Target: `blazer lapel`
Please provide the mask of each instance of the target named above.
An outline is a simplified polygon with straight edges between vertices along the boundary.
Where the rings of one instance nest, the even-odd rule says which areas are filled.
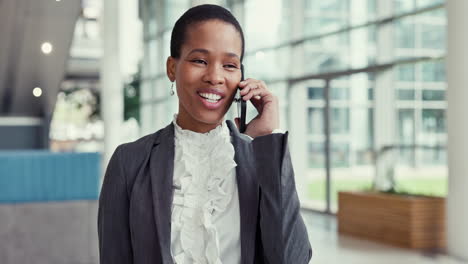
[[[233,145],[235,149],[236,174],[238,187],[241,227],[241,263],[253,263],[255,251],[255,243],[258,211],[259,193],[258,180],[257,182],[255,165],[253,161],[252,151],[250,142],[246,139],[244,139],[245,135],[241,135],[231,120],[226,120],[233,139]]]
[[[163,263],[172,263],[172,258],[170,249],[171,239],[171,208],[173,193],[173,188],[174,150],[174,128],[172,123],[164,128],[159,135],[155,139],[155,147],[153,148],[150,160],[150,168],[153,203],[154,215]]]

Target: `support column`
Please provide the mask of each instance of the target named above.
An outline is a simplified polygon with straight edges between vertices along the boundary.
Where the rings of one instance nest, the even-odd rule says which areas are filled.
[[[287,128],[284,124],[281,126],[289,130],[289,137],[291,157],[295,173],[296,188],[300,198],[306,198],[308,193],[307,164],[308,151],[307,128],[307,87],[302,83],[297,83],[285,88],[287,93],[286,98],[280,98],[280,100],[287,100]],[[304,10],[304,1],[300,0],[293,0],[291,3],[291,13],[296,15],[291,17],[291,22],[289,25],[293,40],[303,38]],[[289,61],[290,69],[289,76],[299,76],[304,70],[304,45],[299,45],[291,49],[292,54]]]
[[[120,133],[118,132],[123,122],[123,82],[121,74],[119,51],[120,53],[119,36],[120,1],[110,0],[104,0],[101,29],[103,53],[101,64],[100,78],[101,86],[101,112],[104,123],[104,143],[103,164],[105,169],[111,156],[118,144],[120,144]]]
[[[357,151],[368,148],[369,131],[368,126],[362,124],[368,120],[369,111],[367,106],[368,102],[368,94],[369,82],[367,73],[360,74],[355,74],[350,76],[350,84],[349,88],[350,96],[350,105],[349,109],[350,113],[350,164],[351,168],[357,165]],[[368,28],[362,28],[350,32],[350,58],[351,68],[362,68],[368,66]],[[367,4],[368,0],[352,0],[350,6],[351,24],[356,25],[367,22],[367,15],[368,11]]]
[[[394,77],[392,68],[378,73],[377,72],[374,89],[374,130],[375,150],[380,150],[383,146],[395,144],[396,140],[395,130],[396,126],[395,92],[394,83]],[[394,60],[394,26],[391,22],[379,26],[377,33],[377,63],[381,64],[390,62]],[[377,157],[376,166],[375,183],[378,190],[386,190],[392,187],[392,183],[391,178],[394,177],[395,153],[388,152],[383,156]],[[378,17],[382,19],[393,15],[393,1],[383,0],[377,2]]]
[[[447,232],[448,252],[453,256],[468,260],[468,216],[468,207],[465,205],[468,200],[468,193],[466,190],[468,187],[468,163],[465,161],[468,156],[468,120],[466,119],[468,95],[468,75],[465,73],[468,68],[468,33],[465,26],[468,24],[468,17],[465,15],[468,10],[468,1],[455,1],[451,0],[446,2],[448,23],[447,30],[447,57],[446,66],[448,78],[447,98],[448,102],[447,118],[448,122],[448,161],[449,177],[447,203]]]

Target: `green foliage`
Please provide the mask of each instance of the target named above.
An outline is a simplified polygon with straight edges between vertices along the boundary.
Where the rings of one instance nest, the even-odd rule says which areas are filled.
[[[131,118],[135,118],[140,124],[140,87],[141,81],[140,68],[137,73],[132,77],[132,80],[124,85],[124,120],[127,120]]]
[[[436,196],[445,197],[447,193],[447,177],[427,178],[421,178],[401,177],[403,178],[398,180],[398,187],[391,191],[387,192],[388,193],[400,195],[423,196]],[[360,191],[371,190],[372,184],[370,180],[362,179],[337,179],[331,181],[331,196],[332,202],[337,202],[337,195],[339,191]],[[325,201],[325,191],[326,183],[325,179],[312,180],[308,187],[308,199],[321,201]]]

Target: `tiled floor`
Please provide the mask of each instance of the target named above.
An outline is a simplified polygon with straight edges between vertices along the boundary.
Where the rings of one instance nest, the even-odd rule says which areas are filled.
[[[457,260],[446,255],[426,253],[424,252],[407,250],[384,245],[365,240],[361,240],[350,237],[337,234],[336,217],[304,211],[303,216],[307,226],[311,244],[314,252],[311,263],[330,264],[340,263],[341,264],[467,264],[468,262]]]

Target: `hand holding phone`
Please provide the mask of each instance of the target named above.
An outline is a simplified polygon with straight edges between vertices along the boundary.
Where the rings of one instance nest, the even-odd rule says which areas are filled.
[[[244,68],[241,64],[241,82],[238,86],[239,97],[234,99],[238,104],[238,118],[236,118],[236,122],[239,128],[239,131],[253,138],[271,133],[273,131],[279,127],[279,107],[278,98],[272,93],[268,89],[265,82],[251,78],[244,80]],[[246,109],[247,101],[243,99],[244,98],[251,102],[258,112],[258,115],[251,120],[248,125],[248,130],[247,132],[246,115]]]

